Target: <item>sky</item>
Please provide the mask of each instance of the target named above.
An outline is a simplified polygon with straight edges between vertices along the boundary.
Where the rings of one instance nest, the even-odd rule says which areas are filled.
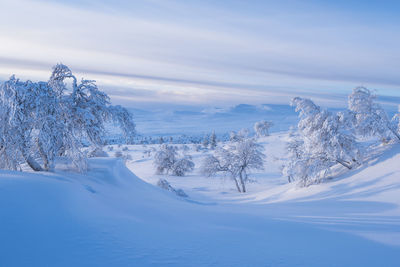
[[[47,80],[54,64],[63,63],[70,67],[77,77],[96,80],[99,86],[110,95],[113,102],[133,107],[149,107],[173,105],[192,106],[228,106],[237,104],[288,103],[291,98],[298,95],[310,97],[318,103],[328,106],[345,106],[345,97],[355,86],[365,86],[376,91],[385,101],[396,103],[400,96],[400,33],[400,1],[355,1],[350,0],[322,1],[238,1],[151,0],[135,1],[76,0],[52,1],[0,0],[0,79],[4,80],[13,74],[22,79]]]

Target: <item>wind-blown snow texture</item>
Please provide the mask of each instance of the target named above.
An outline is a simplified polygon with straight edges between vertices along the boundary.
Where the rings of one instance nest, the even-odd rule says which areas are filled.
[[[249,194],[239,195],[230,181],[225,182],[200,176],[197,170],[187,177],[179,177],[155,175],[151,157],[142,156],[145,148],[141,146],[129,146],[129,153],[134,159],[126,163],[129,169],[119,160],[111,158],[90,160],[90,171],[85,175],[67,173],[59,169],[54,173],[29,173],[0,171],[0,266],[398,266],[398,256],[400,252],[400,196],[399,173],[400,147],[396,146],[386,151],[379,147],[365,166],[342,175],[329,182],[300,189],[292,184],[286,184],[278,173],[286,134],[275,134],[263,139],[263,143],[268,149],[268,158],[265,171],[252,175],[259,181],[248,185]],[[143,181],[133,174],[130,169],[148,182],[155,184],[159,178],[164,177],[176,188],[182,188],[190,197],[183,198]],[[192,153],[196,165],[207,153]]]

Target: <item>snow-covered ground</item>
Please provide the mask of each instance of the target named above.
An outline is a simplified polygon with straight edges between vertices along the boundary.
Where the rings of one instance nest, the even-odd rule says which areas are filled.
[[[114,146],[111,156],[117,151],[133,157],[125,163],[112,157],[91,159],[89,172],[85,174],[76,174],[59,169],[54,173],[30,173],[6,171],[0,171],[0,266],[399,266],[400,240],[400,145],[378,147],[362,167],[339,175],[324,183],[303,188],[287,183],[280,173],[280,167],[285,156],[284,149],[285,133],[277,133],[262,139],[267,157],[264,171],[254,173],[251,177],[255,180],[248,185],[248,193],[239,195],[231,181],[222,177],[209,178],[201,176],[198,168],[207,151],[196,152],[193,146],[188,153],[193,155],[196,166],[194,172],[184,177],[156,175],[152,164],[154,152],[149,154],[143,153],[158,145],[133,145],[123,152],[123,147]],[[176,188],[181,188],[190,196],[186,198],[179,197],[170,192],[154,186],[160,178],[165,178]]]

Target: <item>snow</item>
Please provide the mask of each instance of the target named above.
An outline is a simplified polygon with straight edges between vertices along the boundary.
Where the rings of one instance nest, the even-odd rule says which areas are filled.
[[[129,145],[127,150],[116,146],[108,153],[110,157],[89,159],[89,171],[85,174],[77,174],[59,167],[54,173],[41,172],[37,173],[5,171],[0,171],[0,266],[398,266],[398,256],[400,252],[400,165],[400,145],[376,147],[364,166],[338,175],[327,182],[303,188],[287,183],[280,173],[280,167],[285,157],[284,142],[287,138],[287,133],[275,133],[260,140],[268,157],[263,171],[259,171],[250,176],[255,182],[248,184],[248,194],[238,194],[232,181],[222,177],[208,178],[201,176],[199,169],[201,160],[211,152],[196,151],[192,145],[190,152],[196,165],[194,172],[184,177],[156,175],[152,159],[143,153],[153,146]],[[160,178],[165,179],[175,188],[182,188],[189,197],[184,198],[155,186]],[[132,157],[125,165],[122,159],[112,158],[116,150]]]

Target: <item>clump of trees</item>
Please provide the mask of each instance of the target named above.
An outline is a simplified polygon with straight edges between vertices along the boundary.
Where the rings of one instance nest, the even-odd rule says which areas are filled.
[[[153,163],[156,168],[156,174],[171,174],[177,176],[184,176],[185,174],[194,170],[195,165],[190,155],[179,155],[177,148],[175,146],[171,146],[166,144],[162,144],[159,149],[155,154]]]
[[[299,114],[300,119],[297,126],[297,131],[291,132],[287,143],[288,159],[283,168],[283,173],[287,178],[289,182],[297,181],[303,186],[319,182],[328,177],[331,171],[332,167],[338,164],[348,169],[352,169],[362,163],[363,145],[358,141],[360,138],[377,137],[386,142],[392,138],[400,139],[398,131],[392,121],[389,120],[385,112],[378,103],[375,103],[376,97],[369,89],[362,87],[356,87],[348,98],[348,109],[335,114],[322,109],[309,99],[297,97],[293,99],[291,103]]]
[[[251,170],[259,170],[263,169],[263,163],[265,156],[262,151],[262,146],[256,142],[255,138],[248,138],[242,135],[235,135],[235,139],[222,147],[218,147],[213,154],[206,157],[203,162],[201,168],[202,173],[209,177],[215,175],[220,172],[228,176],[233,180],[238,191],[238,192],[246,193],[246,184],[249,180],[249,174]]]
[[[202,141],[202,145],[204,149],[208,149],[214,150],[216,148],[217,144],[217,137],[215,133],[215,131],[214,131],[210,134],[206,134],[203,139]]]
[[[21,164],[27,163],[34,171],[48,171],[53,169],[57,157],[65,157],[71,160],[78,170],[86,170],[86,157],[82,149],[86,144],[96,147],[102,146],[105,133],[105,122],[114,122],[119,125],[126,138],[127,142],[132,142],[136,132],[132,114],[120,106],[111,106],[108,95],[100,91],[94,81],[81,79],[80,83],[67,66],[59,64],[54,67],[49,80],[45,82],[22,81],[13,76],[7,81],[0,85],[0,168],[16,170],[21,168]]]

